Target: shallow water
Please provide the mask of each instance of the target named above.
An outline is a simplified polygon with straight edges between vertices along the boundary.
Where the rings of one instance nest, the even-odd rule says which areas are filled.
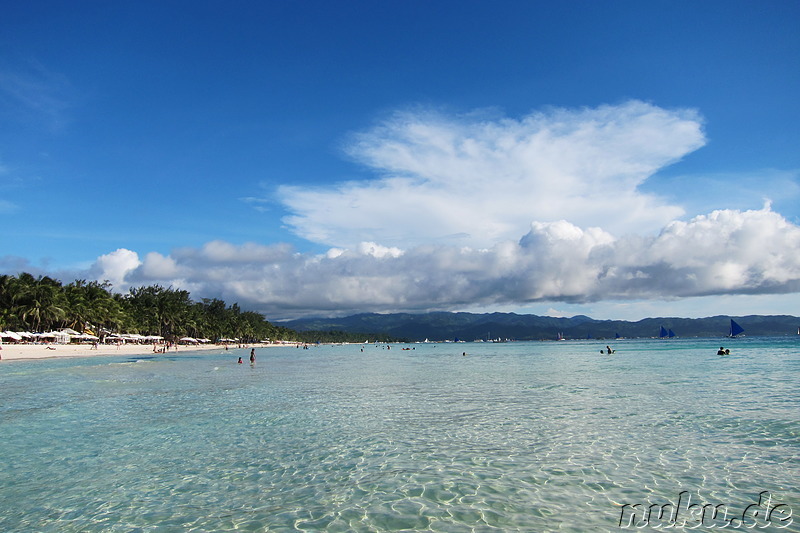
[[[725,524],[795,530],[800,522],[785,515],[800,509],[800,338],[724,339],[732,355],[715,356],[720,339],[618,340],[614,356],[600,355],[600,341],[439,344],[394,345],[334,346],[259,349],[256,366],[235,364],[249,350],[129,359],[112,357],[0,363],[0,532],[211,531],[579,531],[629,529],[715,529]],[[715,505],[728,514],[700,516],[700,505]],[[667,506],[662,517],[645,515],[649,505]]]

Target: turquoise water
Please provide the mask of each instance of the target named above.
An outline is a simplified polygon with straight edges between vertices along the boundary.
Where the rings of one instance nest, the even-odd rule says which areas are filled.
[[[684,503],[722,505],[730,517],[749,511],[750,525],[797,531],[800,518],[787,518],[786,511],[800,512],[800,338],[634,340],[615,341],[613,357],[598,353],[606,343],[588,341],[414,345],[415,350],[401,350],[401,346],[331,346],[257,349],[257,365],[234,363],[249,350],[131,359],[114,357],[0,362],[0,532],[209,531],[611,531],[621,529],[714,529],[723,523],[681,509],[674,519],[643,516],[646,506]],[[751,507],[765,490],[759,509],[775,508],[772,517]],[[733,350],[726,358],[715,355],[720,343]]]

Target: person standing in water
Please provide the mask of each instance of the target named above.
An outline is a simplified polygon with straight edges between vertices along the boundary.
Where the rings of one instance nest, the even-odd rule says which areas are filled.
[[[255,352],[254,348],[252,349],[251,350],[250,357],[250,361],[251,365],[254,364],[255,364]]]

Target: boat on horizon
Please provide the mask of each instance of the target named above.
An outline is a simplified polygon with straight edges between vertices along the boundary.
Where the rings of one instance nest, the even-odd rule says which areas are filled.
[[[733,338],[743,334],[744,330],[741,326],[732,319],[730,321],[730,327],[728,337]],[[800,329],[799,332],[800,334]]]
[[[676,335],[672,329],[668,329],[662,326],[661,325],[660,331],[659,338],[672,338],[676,336]]]

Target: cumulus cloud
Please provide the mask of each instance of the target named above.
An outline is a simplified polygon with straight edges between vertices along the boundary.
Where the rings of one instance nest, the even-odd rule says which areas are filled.
[[[366,243],[351,249],[342,248],[320,255],[299,254],[288,246],[237,245],[216,241],[197,249],[181,248],[167,257],[150,253],[140,265],[135,253],[122,249],[101,258],[106,273],[114,271],[139,284],[155,283],[183,287],[197,297],[219,297],[265,313],[272,320],[307,314],[373,311],[416,311],[553,301],[584,302],[612,299],[670,298],[725,294],[782,293],[800,291],[800,228],[767,207],[753,211],[720,210],[682,222],[672,222],[654,237],[628,235],[617,238],[597,227],[581,228],[567,221],[534,222],[524,236],[482,249],[427,243],[404,250]]]
[[[177,262],[171,257],[164,256],[156,252],[151,252],[146,255],[143,263],[142,274],[145,278],[154,279],[166,279],[173,278],[179,275],[179,268]]]
[[[127,249],[121,248],[99,257],[91,268],[90,271],[96,280],[109,280],[115,287],[120,288],[126,285],[126,277],[137,269],[142,264],[137,253]]]
[[[638,250],[620,245],[617,264],[614,271],[609,273],[609,286],[622,295],[637,290],[642,297],[648,295],[647,284],[659,286],[659,291],[679,296],[732,293],[771,293],[794,292],[800,290],[800,229],[766,206],[762,209],[743,212],[734,210],[719,210],[707,215],[698,216],[687,222],[675,221],[669,224],[649,246]]]
[[[632,230],[656,232],[668,222],[684,214],[681,208],[639,190],[639,186],[657,171],[705,144],[701,118],[692,110],[666,110],[637,100],[620,105],[578,110],[553,109],[519,118],[450,117],[423,111],[397,113],[371,130],[355,135],[347,150],[351,157],[373,169],[379,178],[369,181],[354,181],[313,189],[283,185],[277,194],[291,213],[284,221],[299,235],[314,242],[350,249],[365,240],[398,247],[446,243],[483,247],[518,237],[532,221],[551,222],[564,219],[581,227],[600,227],[617,236]]]
[[[455,118],[427,112],[397,113],[373,129],[355,136],[347,149],[352,157],[375,170],[379,178],[314,189],[282,186],[279,196],[292,214],[285,220],[301,237],[330,246],[324,254],[303,254],[287,244],[209,242],[201,247],[177,248],[169,254],[146,253],[142,261],[134,251],[121,249],[99,258],[93,269],[120,288],[154,283],[186,289],[197,299],[215,297],[266,313],[271,320],[313,314],[478,309],[557,301],[565,305],[589,302],[659,300],[733,294],[775,294],[800,292],[800,228],[765,205],[761,210],[721,209],[682,221],[683,210],[662,197],[642,192],[641,184],[660,169],[705,144],[700,117],[692,110],[667,110],[637,101],[620,105],[578,110],[553,109],[517,119]]]

